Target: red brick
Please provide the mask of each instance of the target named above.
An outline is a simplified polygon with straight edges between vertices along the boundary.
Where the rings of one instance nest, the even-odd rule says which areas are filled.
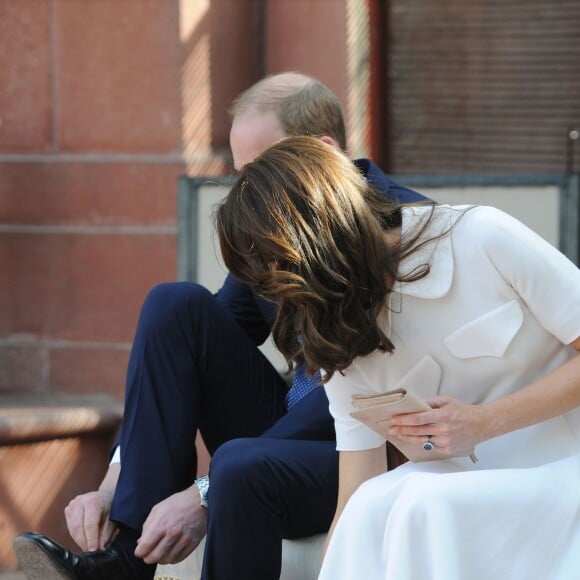
[[[55,0],[56,38],[56,63],[58,95],[58,138],[61,151],[179,152],[181,143],[180,86],[181,48],[179,37],[179,0],[100,0],[94,3],[83,0]]]
[[[22,346],[0,345],[0,392],[19,391],[39,391],[46,389],[46,358],[42,348],[38,345]]]
[[[80,346],[73,348],[54,348],[50,350],[49,355],[50,374],[49,383],[52,391],[62,392],[91,393],[97,392],[108,394],[122,400],[124,393],[125,379],[129,355],[129,349],[108,349],[104,347],[84,348]]]
[[[220,39],[216,42],[212,42],[210,53],[211,89],[211,121],[213,146],[229,150],[229,140],[230,120],[228,112],[234,98],[260,78],[262,73],[260,66],[262,45],[255,0],[232,0],[225,2],[211,2],[209,13],[209,32],[213,39]],[[184,52],[191,52],[195,46],[195,34],[184,44]],[[184,79],[184,84],[196,82],[194,78]]]
[[[347,89],[348,82],[347,71],[347,0],[318,0],[314,3],[310,0],[278,0],[268,3],[265,56],[267,73],[275,73],[287,70],[295,70],[312,75],[327,84],[338,96],[346,109],[348,96]],[[325,33],[333,30],[331,34]],[[308,21],[308,26],[303,25]]]
[[[55,339],[124,342],[132,340],[139,309],[149,289],[160,281],[175,280],[176,260],[176,241],[174,235],[122,235],[100,234],[86,235],[0,234],[0,268],[6,281],[0,287],[0,335],[35,335]]]
[[[27,0],[26,2],[2,1],[0,6],[0,152],[12,153],[49,150],[52,145],[52,118],[50,72],[49,21],[49,0]]]
[[[176,221],[177,178],[186,170],[182,164],[108,163],[0,163],[0,223],[9,224],[106,225],[174,225]]]

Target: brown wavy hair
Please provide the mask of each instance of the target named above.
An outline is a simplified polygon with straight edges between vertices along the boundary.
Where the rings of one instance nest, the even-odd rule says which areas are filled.
[[[394,281],[400,279],[397,273],[398,264],[419,236],[420,232],[404,243],[397,241],[386,242],[386,232],[401,226],[401,206],[377,193],[344,154],[312,137],[290,137],[269,148],[253,162],[245,166],[229,194],[216,210],[215,220],[224,262],[233,275],[278,306],[273,331],[275,344],[288,361],[290,369],[305,361],[310,373],[323,369],[327,372],[324,383],[336,372],[347,368],[355,357],[366,355],[378,350],[392,353],[394,346],[379,325],[378,319]],[[426,265],[406,277],[405,282],[427,275],[430,268]]]

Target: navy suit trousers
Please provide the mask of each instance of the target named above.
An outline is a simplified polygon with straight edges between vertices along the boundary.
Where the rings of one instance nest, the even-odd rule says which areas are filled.
[[[308,536],[328,529],[336,506],[338,463],[333,426],[324,389],[317,388],[286,413],[285,400],[287,384],[235,321],[210,292],[193,282],[161,284],[151,291],[142,308],[128,368],[124,419],[120,437],[122,469],[113,502],[111,518],[138,531],[155,504],[192,484],[196,470],[195,436],[199,428],[211,455],[208,527],[203,575],[204,580],[224,580],[244,578],[271,580],[280,577],[281,539]]]

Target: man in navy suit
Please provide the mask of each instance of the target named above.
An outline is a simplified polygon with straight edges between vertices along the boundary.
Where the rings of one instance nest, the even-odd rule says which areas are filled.
[[[182,561],[207,534],[202,577],[206,580],[277,579],[280,575],[282,539],[308,536],[328,530],[336,505],[338,462],[334,430],[325,392],[299,368],[290,385],[257,348],[269,335],[276,309],[230,275],[216,296],[194,283],[166,283],[152,289],[142,308],[128,367],[123,425],[109,469],[99,489],[73,499],[65,511],[69,532],[84,552],[75,555],[42,535],[27,533],[15,538],[15,547],[22,569],[32,578],[121,579],[152,579],[156,564]],[[341,105],[336,96],[320,82],[297,73],[284,73],[261,80],[233,102],[230,141],[235,168],[240,169],[276,141],[290,135],[311,134],[343,150],[347,149]],[[424,197],[393,182],[367,158],[353,161],[376,189],[403,202],[424,201]],[[212,457],[209,477],[195,478],[197,462],[194,438],[199,430]]]

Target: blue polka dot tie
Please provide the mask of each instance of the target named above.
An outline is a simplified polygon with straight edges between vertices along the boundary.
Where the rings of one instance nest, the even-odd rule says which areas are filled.
[[[287,407],[289,409],[315,388],[316,388],[320,380],[320,373],[318,372],[311,377],[306,375],[306,364],[304,363],[298,366],[295,372],[292,384],[287,395]]]

